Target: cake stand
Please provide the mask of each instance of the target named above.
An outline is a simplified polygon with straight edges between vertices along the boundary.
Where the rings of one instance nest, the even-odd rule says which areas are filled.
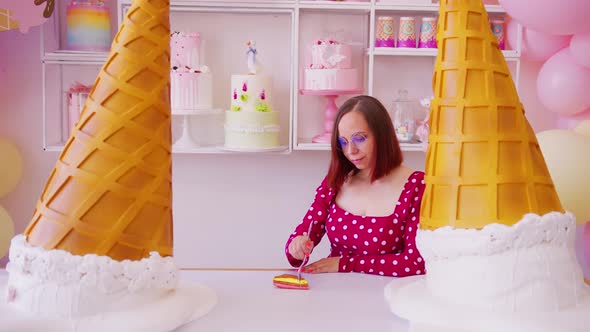
[[[190,109],[172,109],[172,115],[179,115],[183,117],[182,122],[182,133],[180,138],[174,142],[173,147],[181,149],[187,149],[198,148],[199,144],[192,139],[190,128],[190,116],[203,115],[207,115],[220,114],[222,110],[218,109],[196,109],[198,110]]]
[[[315,143],[330,143],[335,118],[338,111],[338,107],[336,105],[335,100],[338,96],[342,95],[353,94],[358,94],[363,92],[363,89],[343,90],[318,90],[300,89],[300,93],[303,95],[314,95],[325,96],[327,99],[327,104],[324,110],[324,133],[313,137],[312,142]]]

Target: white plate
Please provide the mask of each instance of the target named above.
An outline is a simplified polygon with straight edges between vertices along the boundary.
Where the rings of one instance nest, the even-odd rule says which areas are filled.
[[[218,301],[216,293],[208,287],[194,283],[185,282],[181,281],[175,291],[156,302],[146,303],[135,308],[119,312],[108,312],[73,320],[32,316],[4,303],[4,299],[0,299],[0,331],[36,332],[94,332],[115,331],[138,332],[154,332],[171,331],[209,313]],[[0,278],[0,294],[5,294],[6,278]]]
[[[539,332],[587,332],[590,325],[590,289],[584,289],[587,293],[577,307],[555,312],[536,312],[508,314],[483,310],[464,305],[450,303],[433,295],[427,287],[425,276],[414,276],[393,280],[385,287],[385,297],[393,313],[402,318],[409,320],[411,325],[417,327],[409,331],[432,332],[526,332],[530,331]]]

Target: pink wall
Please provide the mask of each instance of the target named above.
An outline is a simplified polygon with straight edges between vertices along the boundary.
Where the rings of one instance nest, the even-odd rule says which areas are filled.
[[[44,152],[41,147],[42,138],[41,87],[41,73],[39,33],[39,26],[30,30],[28,34],[22,34],[18,31],[0,32],[0,101],[2,101],[0,111],[0,137],[6,138],[15,143],[20,150],[24,162],[23,175],[19,184],[15,190],[4,197],[0,198],[0,203],[10,214],[15,224],[15,232],[22,232],[32,214],[37,199],[41,189],[57,157],[56,153]]]

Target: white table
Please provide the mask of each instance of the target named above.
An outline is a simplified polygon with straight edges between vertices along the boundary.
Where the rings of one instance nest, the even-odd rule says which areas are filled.
[[[205,285],[213,289],[218,297],[218,302],[211,312],[199,319],[179,328],[174,332],[223,332],[227,331],[246,332],[317,332],[407,332],[410,326],[407,322],[391,313],[384,298],[384,287],[393,278],[354,273],[304,274],[310,285],[310,290],[292,290],[278,289],[272,285],[272,278],[276,275],[295,271],[236,271],[200,270],[198,271],[181,271],[181,279]],[[6,271],[0,269],[0,280],[5,282],[7,275]]]
[[[208,331],[234,331],[247,332],[251,331],[294,332],[336,331],[341,332],[407,332],[410,324],[391,313],[384,298],[384,287],[393,278],[353,273],[339,273],[304,275],[310,285],[310,291],[278,289],[272,285],[272,277],[287,271],[182,271],[181,278],[204,284],[214,289],[217,294],[219,302],[210,313],[198,320],[178,329],[177,332]],[[242,280],[247,286],[238,286],[237,280]]]

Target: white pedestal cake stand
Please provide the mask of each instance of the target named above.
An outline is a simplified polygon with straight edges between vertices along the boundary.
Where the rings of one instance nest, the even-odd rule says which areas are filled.
[[[172,115],[177,115],[182,116],[182,133],[179,139],[174,142],[173,147],[179,149],[188,150],[200,147],[198,143],[194,141],[191,134],[190,125],[190,116],[210,115],[221,114],[222,110],[218,109],[202,108],[204,109],[172,109]]]

